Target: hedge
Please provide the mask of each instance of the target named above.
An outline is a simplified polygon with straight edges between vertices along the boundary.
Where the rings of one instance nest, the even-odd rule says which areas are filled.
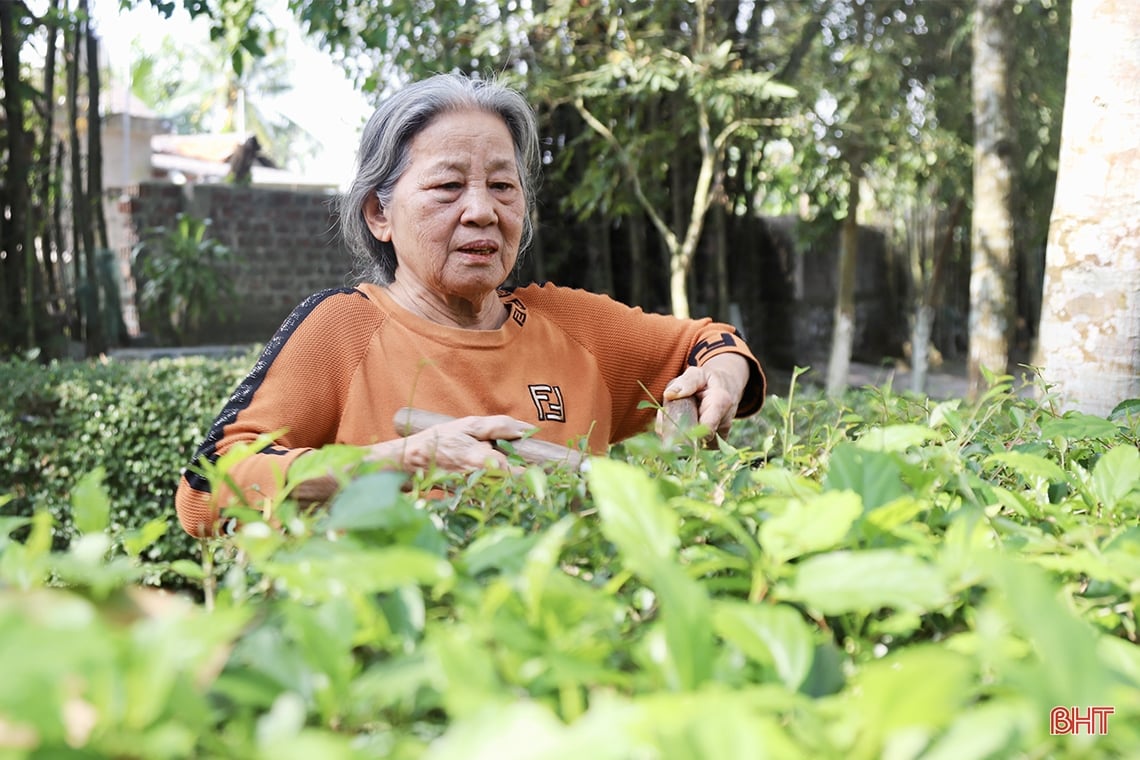
[[[710,450],[637,435],[576,471],[403,476],[362,467],[326,510],[303,511],[278,493],[272,526],[252,516],[234,536],[212,542],[229,560],[173,563],[171,569],[201,583],[202,603],[133,584],[148,571],[144,541],[123,541],[127,556],[112,556],[107,501],[122,498],[84,477],[73,491],[71,515],[80,534],[66,552],[50,552],[50,514],[0,519],[0,673],[12,687],[0,690],[0,756],[31,760],[50,757],[455,760],[510,757],[517,760],[752,759],[1134,758],[1140,743],[1140,526],[1140,400],[1125,401],[1108,419],[1068,412],[1020,397],[1005,379],[975,404],[896,396],[887,389],[862,390],[843,401],[772,396],[763,413],[735,427],[729,444]],[[287,481],[360,453],[353,447],[326,447],[316,462],[291,469]],[[25,543],[5,540],[17,525],[32,530]]]
[[[158,518],[167,522],[166,534],[148,549],[148,560],[198,557],[197,543],[181,530],[174,512],[173,499],[181,469],[189,462],[228,395],[255,361],[252,355],[227,358],[190,357],[119,361],[61,362],[44,365],[20,361],[0,363],[0,386],[7,390],[0,399],[0,491],[15,496],[3,511],[10,515],[30,515],[41,508],[51,512],[55,525],[53,542],[56,549],[65,549],[76,534],[70,512],[72,490],[83,475],[103,467],[106,487],[111,497],[111,529],[116,535],[139,528]]]

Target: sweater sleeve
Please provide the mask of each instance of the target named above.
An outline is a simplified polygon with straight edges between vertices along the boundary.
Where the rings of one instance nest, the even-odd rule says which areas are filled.
[[[670,315],[647,313],[638,307],[630,307],[605,296],[581,290],[544,285],[528,287],[516,292],[530,304],[545,311],[572,338],[596,358],[612,398],[612,443],[643,431],[653,422],[655,410],[637,408],[642,400],[661,402],[666,385],[691,365],[702,365],[713,357],[726,353],[740,354],[749,362],[750,376],[737,411],[737,418],[751,415],[762,407],[767,383],[761,365],[733,326],[708,319],[679,319]]]
[[[316,293],[297,306],[268,343],[256,364],[226,403],[189,466],[182,474],[174,502],[181,524],[190,535],[205,536],[227,531],[228,521],[219,522],[223,508],[237,505],[259,508],[270,501],[280,488],[289,465],[301,454],[334,442],[349,386],[372,335],[382,323],[383,315],[359,290],[343,288]],[[196,467],[202,460],[212,464],[238,444],[253,443],[262,435],[271,436],[270,442],[228,469],[228,482],[215,491]]]

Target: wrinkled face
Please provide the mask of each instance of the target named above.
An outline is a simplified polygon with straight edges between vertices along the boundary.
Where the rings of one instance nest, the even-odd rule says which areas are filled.
[[[476,109],[438,115],[410,144],[408,168],[395,185],[390,203],[382,209],[374,198],[365,205],[365,217],[375,238],[393,243],[397,261],[396,282],[438,298],[475,301],[493,292],[508,276],[516,261],[527,209],[510,132],[501,117]]]

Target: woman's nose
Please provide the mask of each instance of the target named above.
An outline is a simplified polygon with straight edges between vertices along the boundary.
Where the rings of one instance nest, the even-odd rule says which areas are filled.
[[[462,222],[482,226],[493,223],[497,217],[494,204],[494,200],[488,188],[481,185],[470,186],[465,194]]]

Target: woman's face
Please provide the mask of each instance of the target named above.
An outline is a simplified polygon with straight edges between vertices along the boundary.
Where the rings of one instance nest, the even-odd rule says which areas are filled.
[[[441,114],[413,138],[409,149],[409,167],[395,185],[390,203],[382,209],[374,198],[365,205],[365,217],[375,238],[393,243],[397,261],[396,282],[426,295],[474,302],[494,291],[508,276],[516,261],[527,209],[510,132],[501,117],[478,109]]]

